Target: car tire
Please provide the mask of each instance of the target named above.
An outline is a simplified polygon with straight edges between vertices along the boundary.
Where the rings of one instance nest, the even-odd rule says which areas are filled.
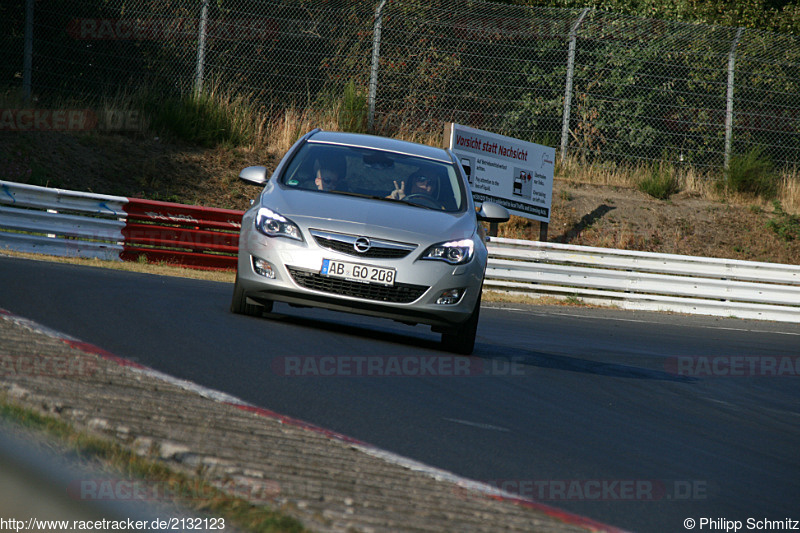
[[[480,311],[481,298],[480,293],[472,313],[466,321],[456,327],[442,333],[441,343],[444,349],[450,352],[462,355],[469,355],[473,352],[475,342]]]
[[[230,311],[236,314],[240,314],[250,316],[260,316],[265,312],[270,312],[272,308],[272,302],[269,302],[269,305],[260,305],[248,303],[244,291],[240,286],[237,273],[235,281]]]

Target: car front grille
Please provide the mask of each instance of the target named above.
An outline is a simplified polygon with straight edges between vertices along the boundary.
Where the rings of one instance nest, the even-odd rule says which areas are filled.
[[[405,257],[412,251],[417,248],[417,245],[376,239],[370,239],[370,246],[368,250],[364,252],[357,251],[354,245],[359,236],[334,233],[317,230],[310,230],[318,246],[338,252],[358,257],[377,259],[397,259]]]
[[[390,286],[339,279],[321,275],[317,272],[300,269],[292,267],[286,267],[296,283],[302,287],[307,289],[368,300],[393,303],[410,303],[422,296],[429,287],[417,285],[396,283]]]

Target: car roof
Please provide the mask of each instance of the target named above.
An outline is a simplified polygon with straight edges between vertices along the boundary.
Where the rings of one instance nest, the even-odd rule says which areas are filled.
[[[313,143],[335,144],[345,146],[369,148],[421,157],[452,164],[452,160],[446,150],[430,146],[375,135],[328,131],[320,130],[309,137],[307,141]]]

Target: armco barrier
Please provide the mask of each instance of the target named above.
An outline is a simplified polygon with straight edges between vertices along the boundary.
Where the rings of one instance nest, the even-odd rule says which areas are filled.
[[[490,254],[485,286],[489,290],[561,297],[576,297],[588,302],[612,303],[627,309],[658,310],[783,321],[800,322],[800,266],[652,253],[499,238],[493,238],[489,245]],[[135,260],[162,261],[207,269],[235,269],[242,212],[46,188],[0,181],[0,248],[64,256],[95,257],[112,260]]]
[[[151,262],[165,262],[205,269],[235,269],[242,211],[200,207],[172,203],[86,193],[0,181],[0,248],[62,256],[93,257],[109,260],[135,261],[142,257]]]
[[[795,322],[800,322],[800,266],[599,248],[552,243],[493,238],[489,246],[490,257],[485,284],[486,289],[529,294],[579,298],[587,302],[612,303],[627,309],[655,310]]]
[[[123,207],[127,214],[127,223],[122,232],[124,237],[124,249],[120,256],[124,260],[135,260],[144,255],[150,262],[163,261],[191,266],[218,269],[235,269],[239,234],[243,212],[239,211],[191,206],[172,203],[134,199],[130,199]]]

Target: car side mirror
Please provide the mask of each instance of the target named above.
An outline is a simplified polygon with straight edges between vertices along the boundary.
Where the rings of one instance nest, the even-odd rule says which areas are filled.
[[[498,204],[491,202],[483,202],[480,209],[477,214],[479,220],[494,223],[508,222],[510,215],[506,208]]]
[[[267,168],[263,166],[252,166],[244,168],[240,173],[238,178],[250,184],[259,185],[265,185],[269,179],[267,175]]]

